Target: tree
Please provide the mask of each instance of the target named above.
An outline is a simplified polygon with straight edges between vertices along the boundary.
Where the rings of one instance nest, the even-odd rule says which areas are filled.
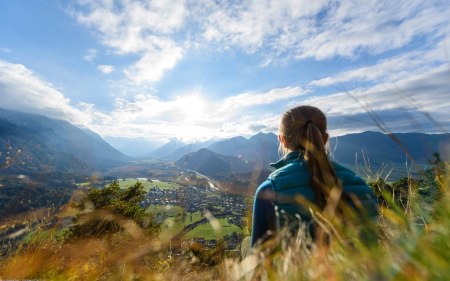
[[[434,184],[438,189],[437,199],[442,198],[444,191],[445,186],[449,186],[446,183],[449,167],[449,163],[443,161],[439,153],[436,152],[432,154],[433,158],[434,159],[428,160],[428,161],[431,166],[432,167],[428,170],[428,174],[431,172],[434,182]]]
[[[152,214],[147,213],[139,204],[144,198],[145,193],[142,183],[137,182],[132,186],[125,189],[121,189],[117,181],[113,181],[110,185],[101,189],[95,188],[89,188],[86,195],[80,203],[75,206],[82,210],[86,210],[91,204],[96,211],[103,211],[102,216],[93,216],[86,219],[89,214],[83,214],[76,219],[77,223],[70,229],[71,236],[89,236],[91,235],[98,236],[110,234],[123,230],[119,222],[128,219],[133,221],[143,228],[148,234],[154,234],[160,231],[160,225],[156,223]],[[113,213],[119,215],[116,217],[106,216],[104,211]]]

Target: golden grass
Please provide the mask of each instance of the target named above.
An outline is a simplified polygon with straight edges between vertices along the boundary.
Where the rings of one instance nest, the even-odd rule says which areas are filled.
[[[65,236],[59,230],[37,232],[28,244],[21,247],[13,254],[0,261],[0,279],[90,280],[286,280],[447,280],[450,275],[450,202],[449,181],[448,176],[441,187],[443,196],[432,207],[432,214],[427,221],[420,219],[420,205],[416,196],[411,196],[410,210],[405,210],[393,206],[382,208],[379,223],[379,240],[373,245],[364,244],[358,238],[359,227],[346,225],[336,221],[330,222],[328,231],[331,235],[331,242],[326,245],[316,245],[305,236],[299,235],[289,240],[281,235],[272,241],[275,247],[267,247],[243,260],[236,258],[228,258],[224,251],[214,265],[207,265],[193,249],[197,246],[189,242],[179,243],[163,243],[156,237],[148,235],[134,223],[110,213],[93,211],[90,216],[98,216],[115,220],[124,230],[108,236],[71,239],[61,239]],[[43,240],[41,234],[47,236]]]

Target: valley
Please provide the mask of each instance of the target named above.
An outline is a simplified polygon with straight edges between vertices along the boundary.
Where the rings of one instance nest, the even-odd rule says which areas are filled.
[[[276,135],[272,133],[259,133],[248,138],[239,136],[223,140],[213,140],[195,143],[188,143],[172,140],[148,153],[141,155],[134,149],[132,157],[125,155],[88,129],[80,129],[68,122],[37,115],[0,109],[0,218],[20,223],[2,223],[2,241],[10,241],[9,236],[14,235],[14,242],[32,231],[36,224],[32,221],[22,228],[17,228],[28,214],[47,208],[46,215],[40,219],[56,218],[47,225],[64,229],[71,225],[78,211],[70,207],[70,200],[90,188],[102,189],[116,180],[123,190],[139,181],[143,186],[144,198],[138,203],[162,227],[158,238],[164,242],[177,243],[184,240],[196,241],[205,247],[214,248],[219,240],[224,240],[229,250],[235,249],[244,236],[248,236],[249,211],[252,205],[252,197],[258,185],[265,180],[272,170],[269,164],[278,160]],[[365,132],[330,138],[329,143],[330,155],[332,159],[349,167],[371,182],[381,177],[389,184],[407,175],[420,178],[423,169],[427,167],[429,157],[435,152],[439,152],[447,162],[449,153],[449,134],[432,135],[413,133],[396,134],[391,136],[377,132]],[[394,138],[400,141],[401,146],[394,142]]]
[[[140,204],[149,213],[153,214],[156,221],[161,224],[161,232],[159,237],[164,243],[173,240],[187,240],[192,239],[205,246],[214,247],[219,239],[225,240],[229,249],[234,249],[239,244],[243,237],[249,235],[246,225],[245,218],[250,197],[239,194],[232,194],[213,187],[217,184],[193,171],[185,171],[180,173],[179,177],[170,182],[146,178],[123,178],[117,180],[122,188],[126,188],[138,182],[142,183],[146,192],[144,199]]]

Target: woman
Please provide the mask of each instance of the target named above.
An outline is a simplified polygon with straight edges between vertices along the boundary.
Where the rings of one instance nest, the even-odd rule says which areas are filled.
[[[277,169],[257,188],[253,210],[253,221],[251,245],[264,242],[284,228],[292,232],[298,231],[300,224],[306,225],[306,235],[310,235],[316,242],[322,232],[312,218],[313,209],[327,219],[337,215],[345,216],[350,208],[354,210],[358,217],[363,220],[369,221],[377,217],[377,203],[373,193],[363,180],[350,170],[336,163],[330,162],[326,152],[325,145],[328,139],[326,118],[322,111],[312,106],[299,106],[286,111],[281,119],[279,130],[280,147],[284,155],[282,159],[271,165]]]

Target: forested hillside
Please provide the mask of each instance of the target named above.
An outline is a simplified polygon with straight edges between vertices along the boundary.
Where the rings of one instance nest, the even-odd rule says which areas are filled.
[[[81,129],[65,121],[53,119],[40,115],[24,113],[10,110],[0,109],[0,156],[5,166],[0,170],[0,174],[23,173],[27,174],[48,173],[62,173],[89,174],[94,170],[103,169],[124,163],[129,159],[111,146],[95,133],[86,129]]]

